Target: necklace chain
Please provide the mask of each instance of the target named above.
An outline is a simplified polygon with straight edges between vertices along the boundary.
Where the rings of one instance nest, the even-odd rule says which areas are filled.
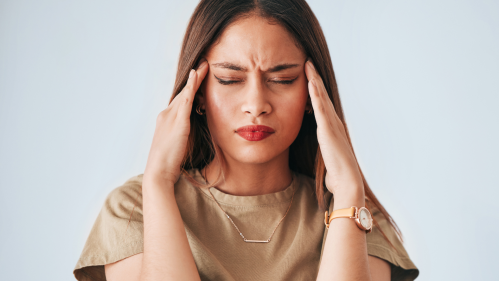
[[[270,242],[276,230],[286,216],[289,211],[293,201],[294,195],[296,191],[297,187],[294,187],[293,195],[292,196],[291,201],[286,212],[274,229],[272,233],[268,239],[266,240],[252,240],[245,238],[245,237],[233,221],[231,217],[225,212],[209,189],[208,190],[210,194],[220,209],[224,212],[225,216],[229,219],[232,224],[236,229],[244,241],[244,242],[251,243],[266,243]],[[294,176],[292,181],[293,182],[294,180]]]

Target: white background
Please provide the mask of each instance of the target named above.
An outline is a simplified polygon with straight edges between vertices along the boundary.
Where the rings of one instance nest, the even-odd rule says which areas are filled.
[[[91,228],[108,192],[144,169],[157,114],[167,105],[171,94],[182,36],[197,1],[48,1],[0,0],[0,280],[73,280],[72,272]],[[490,0],[337,1],[309,1],[321,24],[327,38],[346,116],[360,164],[372,188],[402,229],[410,256],[421,271],[419,280],[496,280],[495,271],[497,260],[499,227],[497,221],[498,175],[499,67],[499,2]]]

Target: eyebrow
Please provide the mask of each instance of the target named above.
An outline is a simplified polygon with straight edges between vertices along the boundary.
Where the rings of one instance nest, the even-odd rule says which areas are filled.
[[[211,64],[211,66],[219,68],[223,68],[232,70],[237,71],[248,72],[247,68],[237,64],[228,62],[223,62],[219,63],[215,63]],[[274,66],[264,72],[267,72],[272,73],[287,69],[294,68],[300,66],[297,64],[280,64],[275,66]]]

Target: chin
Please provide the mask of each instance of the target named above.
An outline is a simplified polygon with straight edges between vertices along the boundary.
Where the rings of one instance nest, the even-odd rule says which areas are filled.
[[[281,153],[277,153],[282,149],[272,147],[268,147],[263,149],[255,146],[249,147],[237,149],[230,157],[242,163],[253,164],[260,164],[267,163],[276,157]]]

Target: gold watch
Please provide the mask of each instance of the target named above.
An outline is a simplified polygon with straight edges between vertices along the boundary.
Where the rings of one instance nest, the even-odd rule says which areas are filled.
[[[352,206],[353,207],[343,209],[335,210],[328,217],[328,210],[325,211],[325,224],[328,229],[332,220],[338,218],[350,218],[354,219],[357,225],[360,229],[365,231],[369,234],[372,230],[373,220],[370,212],[367,208],[363,207],[359,208]]]

